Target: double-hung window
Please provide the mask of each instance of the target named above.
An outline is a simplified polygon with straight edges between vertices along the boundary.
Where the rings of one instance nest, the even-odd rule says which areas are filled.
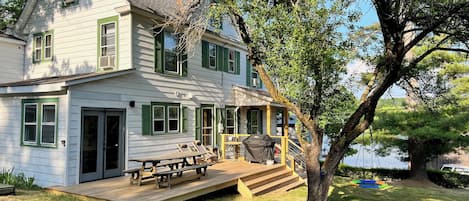
[[[33,58],[35,62],[37,62],[41,61],[42,57],[42,35],[37,35],[35,36],[34,37],[34,53]]]
[[[168,106],[168,132],[179,132],[179,106]]]
[[[23,143],[26,144],[37,144],[37,140],[36,139],[37,135],[38,123],[38,104],[36,103],[26,103],[28,104],[23,104],[23,134]]]
[[[240,52],[233,49],[229,49],[229,48],[217,45],[208,41],[202,40],[202,67],[207,68],[213,70],[227,72],[233,74],[239,75],[241,70],[240,69]]]
[[[56,128],[56,111],[57,105],[54,103],[45,103],[41,105],[43,106],[42,107],[41,130],[40,132],[41,136],[40,144],[46,144],[53,145],[55,144]]]
[[[187,76],[187,56],[184,50],[181,50],[181,47],[179,45],[180,41],[179,34],[174,33],[163,30],[155,30],[155,47],[154,51],[155,57],[155,72],[168,74],[172,75]]]
[[[44,59],[46,60],[50,60],[52,57],[52,34],[48,33],[46,35],[45,33],[44,48]]]
[[[236,69],[235,64],[236,66],[235,51],[230,49],[228,53],[228,72],[233,73],[235,73]]]
[[[22,144],[25,145],[37,146],[52,147],[56,147],[58,113],[57,106],[58,99],[54,98],[49,99],[27,99],[23,100],[22,107]]]
[[[214,44],[210,43],[208,44],[209,52],[208,50],[209,54],[209,68],[212,69],[217,69],[217,64],[216,66],[217,60],[217,46]]]
[[[98,65],[100,70],[114,70],[117,66],[118,60],[117,56],[118,48],[117,40],[118,42],[118,16],[110,17],[98,20],[98,31],[99,35],[98,40]]]
[[[176,133],[180,132],[180,105],[176,103],[152,103],[152,120],[153,134],[157,135],[158,134],[172,133]]]
[[[178,62],[178,52],[177,48],[178,44],[178,39],[176,35],[172,33],[164,32],[164,66],[165,72],[168,72],[177,74],[179,73]]]
[[[45,32],[37,33],[33,35],[33,45],[32,49],[33,49],[32,55],[32,59],[33,63],[38,63],[42,61],[45,61],[52,60],[53,54],[53,31],[47,31]]]
[[[164,133],[165,131],[165,106],[158,105],[154,105],[153,108],[153,133]]]

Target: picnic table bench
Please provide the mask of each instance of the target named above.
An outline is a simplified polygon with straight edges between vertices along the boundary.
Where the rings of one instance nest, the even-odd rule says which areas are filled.
[[[177,173],[180,177],[184,171],[190,170],[190,168],[184,168],[187,167],[192,166],[196,167],[197,163],[195,158],[205,154],[198,152],[177,152],[148,158],[144,158],[132,159],[128,161],[138,162],[142,164],[140,168],[136,168],[125,170],[122,172],[131,174],[130,183],[140,185],[142,184],[142,180],[147,179],[154,178],[155,176],[154,174],[158,172],[157,169],[159,167],[168,167],[171,169],[168,171],[179,170],[171,174]],[[198,176],[201,174],[200,168],[195,168]],[[187,158],[192,158],[193,163],[192,164],[188,162]],[[149,162],[151,165],[150,167],[146,167]],[[158,182],[158,178],[155,178],[156,182]],[[206,167],[204,170],[206,171]],[[159,187],[159,185],[156,186]]]
[[[171,189],[171,179],[173,174],[177,174],[179,176],[183,174],[181,173],[187,171],[191,170],[195,170],[197,176],[193,178],[200,178],[200,175],[206,176],[206,172],[207,168],[210,164],[206,163],[205,164],[201,164],[195,165],[186,166],[182,168],[159,172],[153,173],[154,178],[155,176],[156,184],[157,188],[160,188],[159,183],[163,181],[166,177],[168,189]],[[158,177],[160,177],[160,181],[158,181]]]
[[[154,177],[150,174],[148,175],[142,174],[141,169],[141,167],[137,167],[139,168],[134,168],[128,169],[123,171],[123,173],[127,173],[131,175],[130,180],[130,184],[133,184],[138,183],[138,178],[144,179],[148,179]],[[182,166],[183,160],[181,159],[178,159],[174,160],[164,161],[157,164],[156,167],[164,167],[168,166],[171,170],[175,168],[177,169],[179,166],[180,163]],[[150,170],[150,172],[154,172],[156,171],[152,169],[155,168],[152,166],[150,167],[144,167],[144,170]]]

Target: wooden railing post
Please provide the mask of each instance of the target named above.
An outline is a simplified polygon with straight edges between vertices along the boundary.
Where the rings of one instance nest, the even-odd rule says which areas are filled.
[[[225,158],[225,138],[224,134],[221,134],[221,157],[223,161]]]
[[[287,151],[286,147],[287,148],[286,144],[288,143],[286,139],[288,139],[284,136],[282,136],[281,139],[281,164],[284,165],[286,164],[286,155]]]

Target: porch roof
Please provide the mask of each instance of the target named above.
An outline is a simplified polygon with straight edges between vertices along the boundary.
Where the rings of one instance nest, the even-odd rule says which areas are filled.
[[[37,94],[50,93],[57,94],[66,93],[67,87],[71,86],[95,81],[112,78],[129,74],[134,72],[136,69],[127,69],[123,70],[108,72],[97,72],[78,74],[72,75],[56,76],[40,78],[24,80],[15,82],[5,83],[0,83],[0,96],[14,96],[28,94]]]
[[[277,107],[284,107],[284,106],[274,101],[273,99],[267,91],[259,89],[245,87],[243,86],[233,86],[232,91],[233,96],[234,100],[236,106],[265,106],[269,105]]]

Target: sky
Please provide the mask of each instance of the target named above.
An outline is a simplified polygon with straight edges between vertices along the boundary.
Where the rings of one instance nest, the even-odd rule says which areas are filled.
[[[362,26],[366,26],[371,25],[378,22],[378,18],[375,10],[372,4],[371,0],[358,0],[352,8],[357,9],[362,13],[362,15],[357,25]],[[352,77],[359,78],[359,75],[364,72],[371,71],[372,67],[367,65],[366,63],[360,60],[354,60],[347,65],[347,71]],[[392,86],[383,96],[383,98],[401,98],[406,96],[405,91],[401,89],[401,88],[397,86]],[[363,89],[355,89],[354,92],[355,96],[360,97],[361,93]]]

